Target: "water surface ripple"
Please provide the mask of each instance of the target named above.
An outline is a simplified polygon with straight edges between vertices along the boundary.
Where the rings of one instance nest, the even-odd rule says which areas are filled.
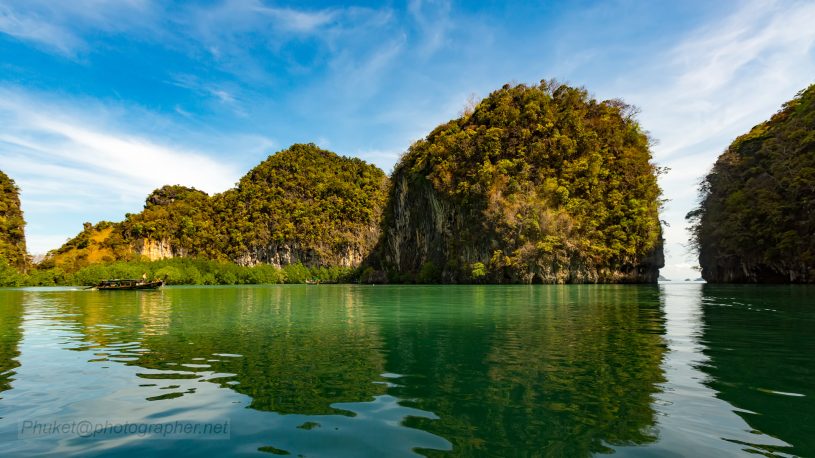
[[[325,456],[583,456],[612,453],[623,456],[815,456],[815,325],[814,288],[803,286],[719,286],[690,283],[653,286],[576,285],[558,286],[371,286],[354,285],[207,287],[173,287],[154,292],[94,292],[67,288],[0,290],[0,456],[134,456],[263,455]],[[35,421],[65,424],[84,420],[119,424],[228,423],[228,434],[162,439],[155,435],[123,432],[87,437],[77,434],[23,434],[22,425]]]

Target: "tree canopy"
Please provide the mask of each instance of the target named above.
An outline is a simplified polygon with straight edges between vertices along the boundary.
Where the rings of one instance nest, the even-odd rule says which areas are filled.
[[[462,116],[437,127],[425,138],[413,144],[395,168],[392,180],[394,187],[386,217],[382,261],[386,270],[447,281],[470,281],[479,278],[489,281],[624,281],[624,277],[637,270],[652,256],[655,267],[661,267],[660,189],[657,184],[658,168],[651,163],[650,140],[634,117],[636,110],[619,100],[596,101],[583,89],[544,80],[539,86],[507,85],[491,94]],[[426,195],[427,214],[437,213],[434,224],[420,229],[424,241],[408,240],[396,232],[410,231],[403,221],[419,218],[423,210],[412,204],[420,201]],[[428,244],[419,257],[412,254],[406,245],[413,243]]]
[[[30,262],[27,254],[24,228],[25,223],[20,203],[19,190],[14,181],[0,170],[0,270],[3,265],[17,269],[25,269]]]

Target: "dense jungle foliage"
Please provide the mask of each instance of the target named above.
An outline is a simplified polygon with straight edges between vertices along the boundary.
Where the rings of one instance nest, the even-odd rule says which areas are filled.
[[[192,257],[249,264],[274,261],[269,253],[283,247],[299,253],[291,262],[305,261],[309,266],[336,265],[335,259],[351,249],[366,253],[375,244],[382,210],[387,194],[387,177],[380,169],[359,159],[343,157],[309,144],[297,144],[273,155],[246,174],[234,188],[211,197],[202,191],[181,186],[165,186],[148,195],[143,212],[127,215],[122,223],[100,222],[96,226],[86,223],[83,231],[49,256],[40,266],[45,269],[58,267],[67,272],[73,272],[95,263],[139,259],[159,243],[175,256]]]
[[[297,144],[272,156],[245,175],[239,182],[236,188],[221,195],[216,215],[222,228],[226,230],[224,252],[232,259],[237,259],[245,253],[265,249],[265,247],[286,245],[297,246],[299,251],[311,251],[320,259],[328,259],[349,247],[354,247],[364,252],[369,251],[376,242],[381,215],[387,196],[388,179],[382,170],[360,159],[343,157],[321,149],[312,144]]]
[[[815,163],[815,85],[811,85],[783,106],[771,119],[754,127],[750,132],[737,138],[718,159],[700,186],[700,206],[686,216],[691,223],[692,243],[698,251],[703,279],[715,282],[815,282]]]
[[[29,263],[29,259],[27,253],[24,229],[25,223],[20,205],[19,190],[14,181],[0,170],[0,278],[15,275],[16,271],[26,269]]]
[[[536,277],[546,282],[579,281],[624,281],[614,273],[635,270],[652,256],[657,269],[661,264],[660,190],[656,180],[660,169],[651,163],[650,140],[634,117],[636,110],[619,100],[596,101],[583,89],[544,80],[539,86],[507,85],[494,92],[460,117],[436,128],[424,139],[413,144],[395,168],[392,183],[406,179],[408,189],[394,189],[383,230],[393,229],[410,203],[401,202],[397,194],[404,192],[410,202],[416,189],[431,187],[436,208],[452,208],[455,214],[438,216],[440,226],[459,217],[464,220],[435,242],[443,246],[434,258],[432,246],[427,257],[405,265],[405,260],[389,259],[388,247],[398,242],[386,239],[383,263],[386,270],[402,270],[402,276],[417,281],[528,281]],[[392,232],[385,237],[397,238]]]

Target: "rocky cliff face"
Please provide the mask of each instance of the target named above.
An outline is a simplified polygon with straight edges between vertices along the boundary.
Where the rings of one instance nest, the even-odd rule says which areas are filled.
[[[427,181],[420,179],[411,184],[406,175],[394,176],[388,218],[378,251],[375,265],[383,266],[391,272],[390,281],[416,281],[424,266],[427,277],[423,281],[452,283],[484,280],[501,283],[528,283],[553,284],[576,283],[655,283],[664,264],[663,244],[661,236],[653,248],[637,263],[609,266],[597,265],[576,251],[556,260],[528,264],[521,269],[506,269],[502,274],[488,278],[472,278],[472,265],[479,263],[489,266],[496,251],[501,251],[502,246],[498,234],[489,234],[490,226],[483,215],[470,213],[440,196]],[[472,233],[474,224],[477,230],[484,230],[483,238],[464,237]],[[470,273],[461,271],[460,266],[470,267]],[[403,277],[399,273],[409,273]]]
[[[0,261],[4,261],[10,265],[19,269],[24,269],[29,262],[26,245],[24,228],[25,224],[19,198],[19,191],[14,181],[0,170]]]
[[[776,264],[767,264],[750,261],[736,257],[729,259],[709,259],[700,257],[700,263],[702,267],[702,278],[711,283],[815,283],[815,269],[808,265],[795,265],[791,262],[780,262]]]
[[[382,263],[394,273],[411,272],[419,272],[423,265],[445,266],[450,252],[460,253],[460,261],[467,264],[476,262],[490,256],[491,248],[489,241],[462,240],[460,236],[469,232],[468,224],[473,219],[464,214],[465,209],[441,197],[433,188],[429,181],[420,177],[415,177],[413,183],[407,174],[399,173],[393,177],[389,213],[384,230],[381,246]],[[444,280],[453,280],[448,273]]]
[[[687,215],[692,225],[693,243],[698,250],[703,279],[713,283],[815,283],[815,164],[815,85],[801,92],[768,121],[755,126],[750,132],[737,138],[719,158],[701,185],[701,206]]]
[[[187,250],[182,247],[175,247],[166,239],[159,240],[143,239],[138,239],[132,243],[132,247],[133,251],[137,256],[144,257],[152,261],[177,257],[184,257],[188,255]]]
[[[439,127],[425,139],[414,144],[395,169],[380,243],[369,264],[383,272],[391,282],[587,283],[606,282],[656,282],[663,260],[656,171],[649,161],[648,140],[620,102],[595,102],[583,91],[549,82],[537,87],[504,87],[480,103],[473,112]]]
[[[239,255],[230,260],[240,265],[251,266],[262,264],[269,264],[279,268],[286,265],[300,263],[306,266],[326,266],[355,267],[360,265],[371,249],[349,246],[343,247],[325,248],[318,251],[310,247],[304,247],[297,243],[288,244],[274,245],[254,249]],[[137,256],[146,258],[151,261],[190,256],[189,252],[185,247],[175,246],[168,240],[139,239],[132,243],[132,251]],[[378,234],[378,229],[373,233],[374,239]]]
[[[300,263],[306,266],[325,266],[356,267],[360,265],[371,249],[358,246],[351,246],[316,249],[303,246],[297,243],[274,245],[254,249],[236,257],[234,261],[241,265],[249,266],[261,264],[269,264],[279,268],[286,265]]]

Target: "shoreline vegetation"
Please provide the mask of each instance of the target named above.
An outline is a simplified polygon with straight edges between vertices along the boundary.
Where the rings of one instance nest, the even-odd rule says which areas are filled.
[[[0,266],[0,287],[61,286],[93,286],[104,280],[118,278],[141,278],[144,273],[148,279],[162,279],[169,285],[232,285],[255,284],[304,284],[308,282],[329,283],[352,283],[358,276],[358,269],[343,267],[308,267],[300,263],[290,264],[279,268],[268,264],[260,264],[253,266],[242,266],[234,263],[196,258],[174,258],[151,261],[147,260],[121,261],[91,264],[73,272],[66,271],[59,268],[45,269],[32,269],[26,273]]]

